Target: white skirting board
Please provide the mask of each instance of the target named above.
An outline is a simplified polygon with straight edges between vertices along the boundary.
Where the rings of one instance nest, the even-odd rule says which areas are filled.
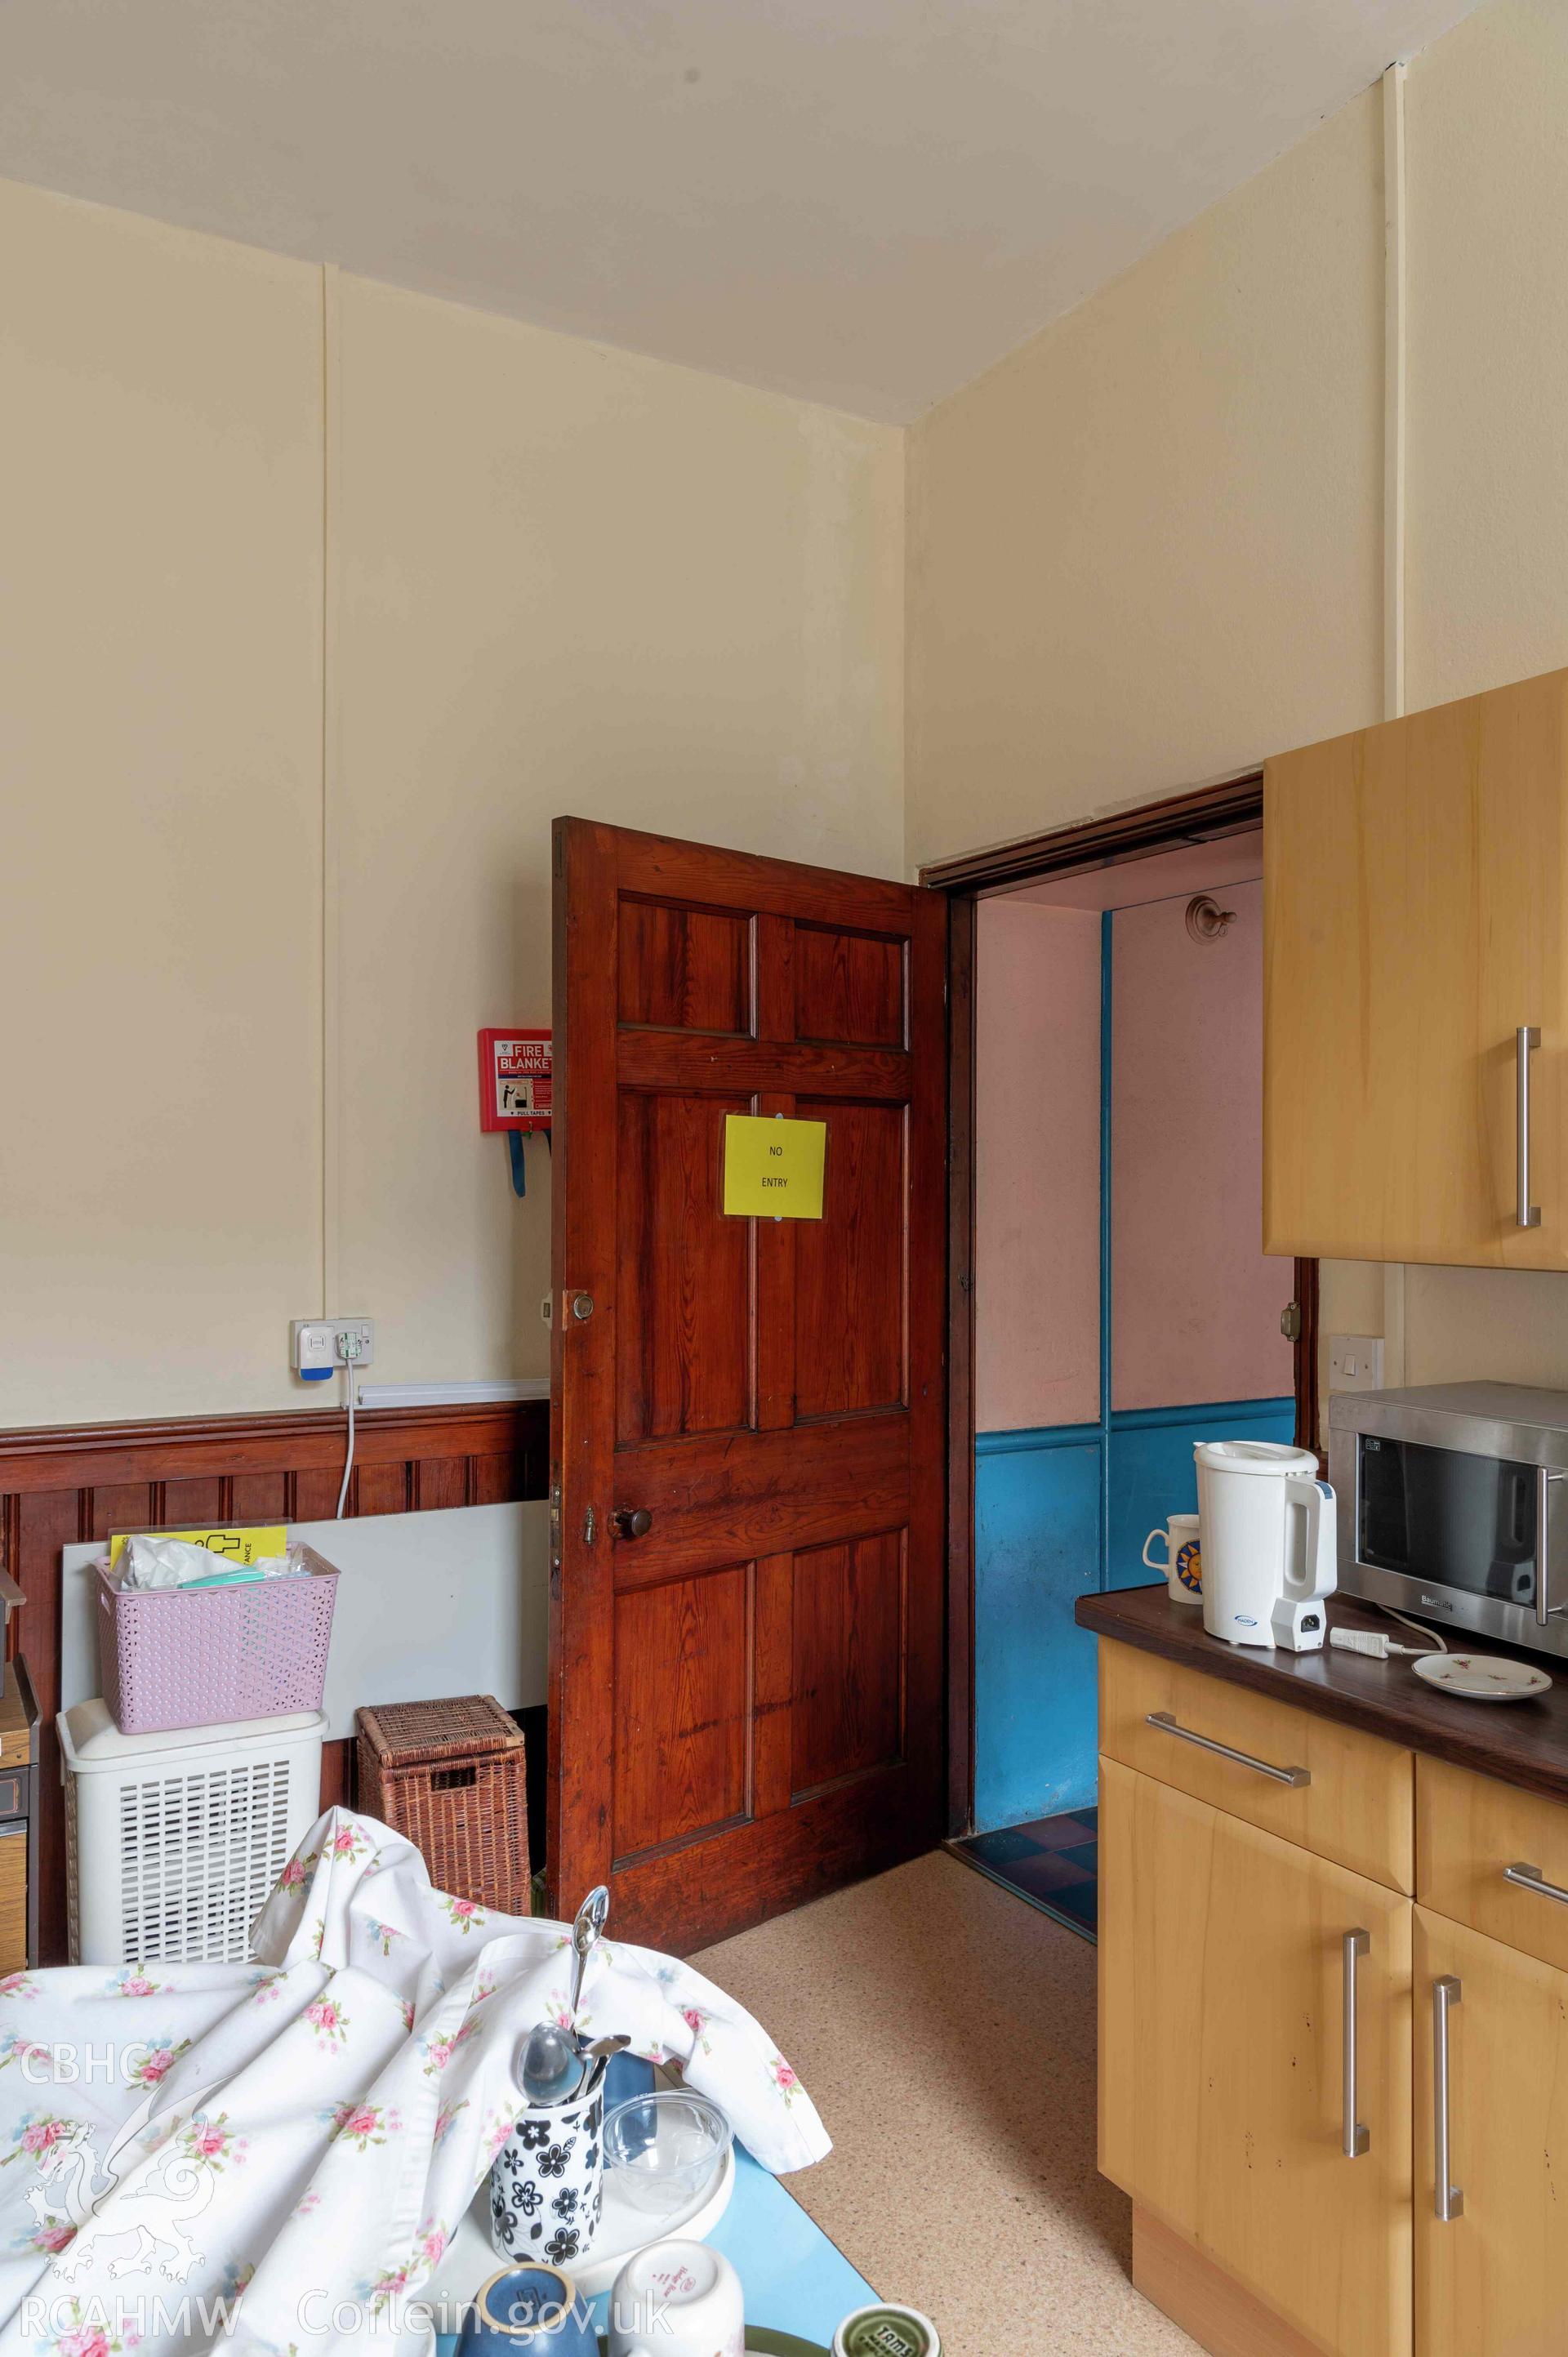
[[[289,1528],[339,1570],[325,1695],[326,1739],[353,1737],[355,1710],[361,1706],[486,1692],[511,1711],[544,1703],[547,1674],[548,1509],[541,1501],[302,1523]],[[62,1549],[61,1705],[66,1707],[101,1693],[91,1564],[106,1550],[99,1543]]]

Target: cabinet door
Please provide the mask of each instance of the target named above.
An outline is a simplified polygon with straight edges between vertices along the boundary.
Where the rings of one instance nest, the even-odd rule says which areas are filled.
[[[1568,2332],[1568,1974],[1419,1908],[1415,1934],[1416,2081],[1416,2310],[1420,2357],[1563,2357]],[[1445,2223],[1437,2215],[1434,1985],[1446,1978],[1458,1984],[1446,2022],[1449,2179],[1463,2202]]]
[[[14,1819],[0,1825],[0,1975],[23,1970],[28,1962],[27,1943],[27,1845],[25,1822]]]
[[[1522,1267],[1562,1267],[1568,1252],[1560,1069],[1564,1052],[1564,763],[1568,725],[1568,673],[1556,673],[1275,759],[1265,769],[1264,1244],[1267,1252]],[[1541,1211],[1538,1227],[1517,1224],[1516,1030],[1537,1026],[1541,1046],[1527,1058],[1531,1096],[1530,1199]]]
[[[1408,2357],[1412,2343],[1410,1902],[1376,1884],[1105,1759],[1101,1762],[1101,2169],[1306,2337],[1340,2357]],[[1368,1934],[1357,1964],[1356,2119],[1367,2128],[1364,2150],[1345,2154],[1345,1942],[1353,1931]]]

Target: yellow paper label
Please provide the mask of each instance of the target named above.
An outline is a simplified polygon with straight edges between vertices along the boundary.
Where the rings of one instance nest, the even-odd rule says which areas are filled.
[[[143,1534],[166,1539],[176,1539],[201,1546],[236,1566],[248,1566],[258,1559],[284,1555],[286,1544],[286,1526],[281,1525],[191,1529]],[[110,1567],[115,1565],[127,1542],[127,1534],[116,1534],[110,1541]]]
[[[825,1122],[728,1114],[725,1121],[723,1210],[726,1215],[821,1220],[822,1216],[826,1128]]]

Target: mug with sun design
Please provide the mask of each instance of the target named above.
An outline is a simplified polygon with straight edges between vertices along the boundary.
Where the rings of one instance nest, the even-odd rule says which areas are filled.
[[[1197,1513],[1178,1513],[1168,1516],[1167,1524],[1151,1532],[1144,1544],[1143,1561],[1149,1567],[1165,1573],[1170,1596],[1176,1600],[1189,1604],[1202,1604],[1202,1586],[1199,1520]],[[1157,1539],[1165,1541],[1165,1560],[1162,1562],[1152,1556],[1149,1549]]]

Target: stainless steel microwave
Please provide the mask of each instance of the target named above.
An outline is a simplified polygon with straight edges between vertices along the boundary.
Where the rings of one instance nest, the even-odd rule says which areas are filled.
[[[1339,1588],[1434,1622],[1547,1652],[1568,1655],[1568,1394],[1481,1382],[1331,1396],[1328,1478],[1337,1494]]]

